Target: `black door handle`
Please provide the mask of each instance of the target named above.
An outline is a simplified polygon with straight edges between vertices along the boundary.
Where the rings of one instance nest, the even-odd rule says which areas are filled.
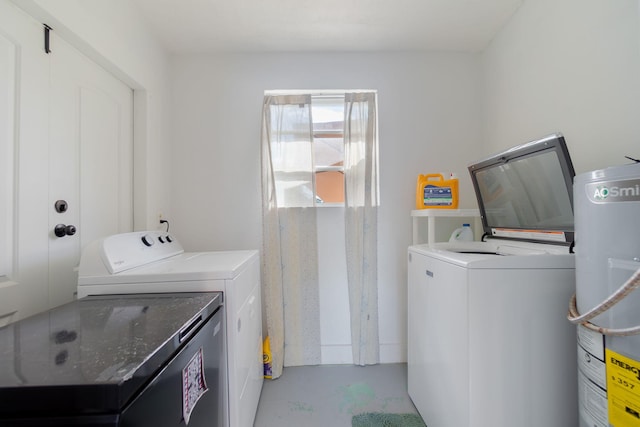
[[[75,226],[71,225],[57,224],[54,228],[54,234],[58,237],[70,236],[74,235],[77,231]]]

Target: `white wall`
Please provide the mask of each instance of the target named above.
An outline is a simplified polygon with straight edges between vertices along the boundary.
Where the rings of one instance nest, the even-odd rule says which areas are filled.
[[[495,151],[558,131],[565,135],[571,156],[577,173],[628,163],[624,155],[640,158],[640,18],[637,0],[604,1],[600,0],[536,0],[525,2],[483,55],[483,117],[485,140],[488,150]]]
[[[170,214],[168,183],[170,178],[168,151],[170,122],[168,115],[168,94],[168,57],[152,34],[147,30],[144,20],[129,0],[55,0],[13,0],[17,5],[42,22],[47,24],[74,46],[135,90],[134,95],[135,113],[134,192],[135,228],[140,229],[154,229],[158,227],[158,213]],[[51,48],[55,55],[55,45]]]
[[[412,239],[409,212],[414,206],[415,181],[418,173],[456,171],[461,177],[461,207],[476,207],[466,170],[467,163],[491,152],[556,131],[565,133],[577,172],[624,163],[623,154],[639,157],[640,43],[637,0],[544,0],[526,1],[482,56],[449,53],[293,54],[257,54],[178,56],[171,60],[171,75],[167,75],[168,60],[130,2],[123,0],[15,0],[16,4],[27,9],[136,89],[136,112],[143,122],[136,122],[136,215],[138,228],[155,228],[160,211],[171,220],[171,226],[188,250],[261,248],[259,156],[261,102],[264,89],[377,89],[379,94],[381,198],[379,237],[380,332],[383,362],[404,361],[406,337],[406,248]],[[341,233],[321,233],[320,246],[323,357],[326,362],[342,360],[348,353],[348,317],[344,268],[338,257]],[[331,208],[321,211],[320,228],[340,222],[341,210]]]
[[[381,355],[384,362],[406,361],[406,250],[411,241],[410,210],[414,209],[416,177],[419,173],[455,171],[462,177],[461,207],[475,207],[475,201],[465,166],[480,155],[479,82],[479,60],[476,55],[436,53],[426,54],[400,53],[378,54],[242,54],[179,56],[173,59],[172,90],[173,138],[171,199],[173,204],[172,228],[187,250],[207,250],[261,248],[260,124],[263,92],[272,89],[376,89],[379,96],[379,124],[381,205],[379,219],[379,296]],[[348,308],[344,263],[338,257],[344,252],[340,208],[320,209],[321,325],[324,363],[335,363],[350,358]],[[326,232],[327,224],[334,224],[335,234]]]

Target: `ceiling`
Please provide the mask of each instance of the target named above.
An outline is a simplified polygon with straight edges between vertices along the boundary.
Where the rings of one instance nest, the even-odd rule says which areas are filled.
[[[172,53],[253,52],[292,52],[405,51],[426,50],[475,52],[482,51],[523,2],[523,0],[133,0],[164,46]]]

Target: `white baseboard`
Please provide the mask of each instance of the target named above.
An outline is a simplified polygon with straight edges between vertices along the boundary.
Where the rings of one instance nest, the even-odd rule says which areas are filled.
[[[344,364],[352,364],[353,362],[352,350],[351,345],[321,345],[321,365]],[[392,343],[388,344],[380,344],[380,363],[406,363],[407,360],[406,351],[399,343]]]
[[[321,345],[321,364],[325,365],[338,364],[352,364],[353,362],[352,350],[351,345]]]
[[[406,350],[400,343],[392,343],[388,344],[380,344],[380,363],[406,363],[407,359]]]

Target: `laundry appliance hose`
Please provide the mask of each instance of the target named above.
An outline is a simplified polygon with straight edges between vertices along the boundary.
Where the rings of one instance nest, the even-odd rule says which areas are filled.
[[[640,325],[634,327],[614,329],[601,327],[591,323],[590,320],[603,313],[622,300],[628,295],[640,286],[640,269],[638,269],[622,286],[606,299],[595,307],[582,315],[578,312],[576,300],[576,294],[574,293],[570,300],[569,307],[569,311],[567,317],[572,324],[581,324],[587,328],[605,335],[614,336],[628,336],[640,334]]]

